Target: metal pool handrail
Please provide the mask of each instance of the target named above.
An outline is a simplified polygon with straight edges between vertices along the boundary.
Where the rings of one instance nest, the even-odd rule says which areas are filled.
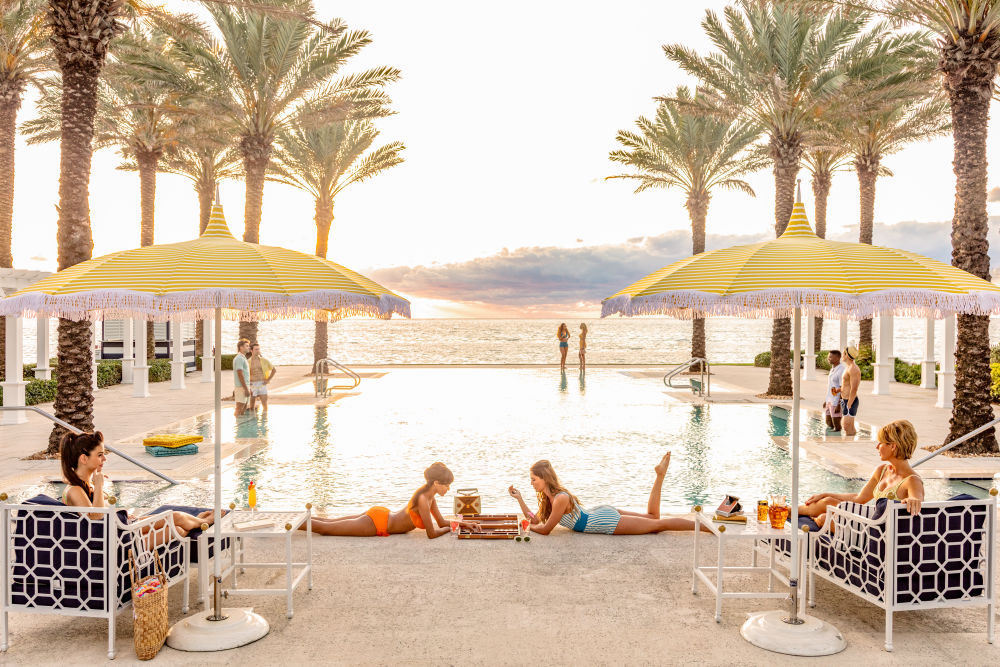
[[[689,380],[687,385],[673,385],[672,383],[675,376],[691,367],[694,363],[699,363],[700,373],[700,385],[698,391],[699,396],[710,396],[710,364],[706,358],[694,357],[683,363],[678,365],[665,375],[663,379],[664,384],[671,388],[680,388],[689,387],[693,388],[693,383]]]
[[[934,457],[947,451],[984,431],[993,426],[1000,424],[1000,418],[997,418],[977,428],[936,450],[927,456],[912,464],[912,467],[919,466]]]
[[[359,374],[331,358],[325,358],[315,362],[313,368],[313,374],[317,380],[331,377],[328,367],[331,366],[348,376],[353,384],[349,385],[333,385],[325,388],[324,393],[332,389],[349,390],[353,390],[359,386],[362,378]]]
[[[48,419],[75,434],[80,434],[84,432],[76,427],[35,406],[0,406],[0,411],[12,410],[32,411]],[[151,473],[173,485],[178,485],[177,481],[139,461],[112,446],[105,443],[105,449]]]

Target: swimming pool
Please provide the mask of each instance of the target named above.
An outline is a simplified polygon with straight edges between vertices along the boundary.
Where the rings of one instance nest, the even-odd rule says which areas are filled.
[[[789,493],[791,456],[769,438],[788,434],[787,411],[760,404],[717,404],[697,406],[668,397],[659,378],[637,377],[615,369],[592,369],[583,378],[574,369],[564,374],[555,369],[399,369],[363,382],[360,392],[323,407],[274,403],[267,414],[235,419],[231,406],[224,411],[223,434],[254,446],[253,456],[223,465],[223,502],[245,503],[247,482],[256,479],[260,507],[289,508],[312,502],[322,513],[360,512],[375,503],[401,508],[421,482],[423,468],[437,460],[444,461],[456,475],[452,489],[478,487],[486,511],[517,510],[505,489],[512,483],[529,497],[528,466],[541,457],[551,460],[563,483],[587,505],[610,503],[624,508],[644,509],[653,477],[653,466],[668,448],[674,454],[661,499],[664,511],[686,511],[693,503],[716,504],[728,492],[752,501],[772,493]],[[117,484],[111,488],[125,506],[150,507],[166,503],[211,505],[213,479],[207,476],[174,487],[157,483]],[[804,459],[801,464],[801,491],[854,491],[860,482],[844,479]],[[209,414],[155,430],[202,434],[210,442],[214,418]],[[967,483],[928,480],[929,498],[944,498],[959,492],[984,494]],[[822,436],[826,427],[816,418],[802,423],[802,438]],[[448,496],[441,507],[447,514],[453,501]]]

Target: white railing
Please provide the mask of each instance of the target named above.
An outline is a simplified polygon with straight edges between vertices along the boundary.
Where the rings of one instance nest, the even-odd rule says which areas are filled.
[[[664,376],[663,383],[670,388],[691,388],[693,392],[700,396],[710,396],[710,364],[706,358],[694,357],[683,363],[676,366]],[[675,377],[689,369],[696,364],[700,367],[700,379],[696,385],[693,378],[687,380],[687,384],[674,384]]]

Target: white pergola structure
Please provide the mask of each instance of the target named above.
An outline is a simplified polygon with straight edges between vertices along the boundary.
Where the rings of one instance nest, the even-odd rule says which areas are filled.
[[[937,390],[938,394],[935,406],[941,408],[951,408],[954,395],[954,378],[956,330],[955,315],[944,318],[944,357],[941,361],[941,370],[936,370],[934,319],[926,318],[924,357],[921,362],[921,389]],[[874,367],[873,395],[889,395],[890,384],[894,382],[895,355],[893,349],[894,319],[892,315],[883,315],[874,319],[874,344],[877,361]],[[814,341],[815,317],[806,317],[806,327],[804,365],[802,375],[805,380],[816,379],[815,361],[817,352]],[[840,319],[838,349],[842,350],[848,345],[847,332],[847,319]],[[834,321],[827,318],[826,322]]]
[[[26,383],[19,372],[10,373],[10,369],[21,369],[23,362],[23,318],[8,316],[5,320],[5,366],[8,370],[2,383],[4,406],[25,406],[25,391]],[[0,268],[0,297],[30,285],[50,275],[48,272],[23,270],[8,268]],[[51,379],[49,336],[50,320],[40,317],[37,321],[36,349],[37,361],[34,372],[36,379]],[[4,411],[0,417],[0,424],[19,424],[27,421],[27,414],[22,411]]]

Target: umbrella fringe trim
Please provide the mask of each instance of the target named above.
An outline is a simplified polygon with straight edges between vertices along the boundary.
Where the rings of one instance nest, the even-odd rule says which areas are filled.
[[[955,313],[985,316],[1000,313],[1000,295],[986,292],[973,292],[965,294],[954,294],[930,290],[908,289],[887,290],[857,295],[844,295],[818,290],[799,290],[784,289],[742,293],[734,295],[720,295],[692,290],[681,290],[640,297],[621,295],[603,301],[601,318],[616,314],[628,317],[643,315],[667,315],[682,319],[691,319],[698,316],[763,317],[781,317],[790,315],[795,307],[801,308],[804,314],[834,318],[847,317],[862,319],[883,314],[940,319]]]
[[[319,290],[291,295],[271,294],[242,290],[211,289],[163,295],[155,295],[127,290],[98,290],[66,295],[52,295],[41,293],[28,293],[0,300],[0,316],[44,317],[94,321],[105,319],[144,319],[152,321],[193,321],[213,318],[217,307],[223,308],[223,319],[235,321],[265,321],[294,318],[333,322],[353,315],[389,319],[393,314],[410,318],[410,303],[403,298],[390,294],[372,296],[341,290]]]

